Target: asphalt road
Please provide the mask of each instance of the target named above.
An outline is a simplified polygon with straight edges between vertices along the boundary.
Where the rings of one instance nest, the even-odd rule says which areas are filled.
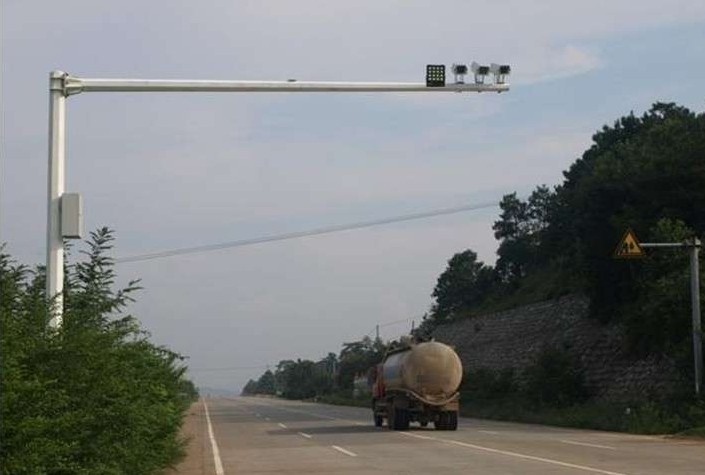
[[[703,441],[562,428],[461,418],[458,431],[451,432],[423,429],[414,424],[409,432],[398,432],[372,426],[371,410],[260,398],[216,398],[203,400],[193,411],[191,426],[195,428],[188,459],[173,472],[188,475],[202,474],[217,475],[274,473],[279,474],[504,474],[544,475],[551,474],[573,474],[636,475],[705,474],[705,445]]]

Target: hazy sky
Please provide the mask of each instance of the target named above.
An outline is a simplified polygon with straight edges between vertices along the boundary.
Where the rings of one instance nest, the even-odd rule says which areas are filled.
[[[703,112],[705,92],[705,3],[701,0],[580,1],[283,1],[57,1],[5,0],[2,5],[2,181],[0,237],[13,255],[24,263],[42,263],[45,247],[48,74],[53,68],[86,77],[423,81],[425,63],[502,62],[513,65],[512,90],[506,94],[84,94],[68,98],[67,190],[83,193],[87,230],[108,224],[118,232],[116,256],[254,237],[495,200],[514,190],[524,195],[538,184],[558,184],[562,171],[589,145],[592,132],[631,110],[642,114],[654,101],[673,101]],[[289,241],[118,266],[123,279],[142,277],[145,289],[131,309],[157,341],[189,356],[192,368],[261,366],[289,357],[318,358],[371,331],[376,324],[420,316],[428,309],[435,280],[452,254],[470,247],[491,264],[497,247],[490,228],[499,211],[487,210]],[[190,373],[199,384],[235,389],[262,370],[194,371]],[[383,327],[382,337],[395,337],[410,328],[409,322]]]

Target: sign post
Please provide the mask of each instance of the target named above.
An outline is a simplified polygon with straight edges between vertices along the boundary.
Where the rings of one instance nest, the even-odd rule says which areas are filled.
[[[683,248],[688,250],[690,258],[691,305],[692,309],[692,337],[693,341],[695,392],[697,396],[701,395],[703,383],[703,367],[702,334],[700,300],[699,261],[699,251],[702,243],[696,236],[683,242],[671,243],[640,243],[632,230],[628,229],[620,241],[614,253],[614,257],[620,259],[645,257],[644,248]]]

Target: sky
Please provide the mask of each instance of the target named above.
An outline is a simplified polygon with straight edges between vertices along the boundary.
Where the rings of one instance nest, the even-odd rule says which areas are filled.
[[[705,107],[705,3],[700,0],[562,1],[266,0],[139,1],[99,2],[93,0],[35,1],[5,0],[2,4],[2,160],[0,164],[0,240],[20,263],[39,264],[45,259],[48,73],[57,68],[80,77],[195,79],[379,81],[424,81],[425,64],[511,63],[511,90],[505,94],[403,93],[288,94],[88,93],[67,99],[67,191],[83,194],[86,230],[108,226],[116,231],[115,257],[243,239],[499,200],[506,193],[528,194],[535,186],[560,184],[563,171],[590,145],[592,133],[631,111],[641,114],[657,101],[673,101],[701,113]],[[236,390],[282,358],[318,359],[380,326],[382,338],[396,338],[429,309],[435,281],[453,254],[471,247],[485,263],[494,263],[497,244],[491,229],[498,207],[427,219],[205,253],[117,265],[121,282],[141,277],[144,289],[129,309],[158,342],[188,356],[189,374],[199,385]]]

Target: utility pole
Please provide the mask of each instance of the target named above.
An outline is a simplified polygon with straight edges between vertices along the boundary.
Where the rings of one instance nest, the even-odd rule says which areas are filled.
[[[700,295],[699,266],[699,253],[701,242],[697,237],[693,237],[689,246],[690,256],[691,286],[693,346],[694,353],[695,373],[695,391],[698,396],[702,393],[703,377],[702,329],[701,322]]]
[[[50,75],[49,140],[46,280],[46,298],[53,302],[49,317],[50,326],[56,328],[62,325],[63,307],[62,296],[64,279],[63,256],[64,252],[63,239],[80,237],[73,224],[80,223],[80,198],[65,200],[65,122],[66,100],[71,95],[93,92],[267,92],[493,92],[501,93],[509,90],[508,78],[511,68],[507,65],[480,66],[473,63],[474,82],[465,83],[464,76],[469,73],[466,65],[452,65],[455,82],[446,84],[445,65],[426,65],[426,82],[341,82],[288,80],[284,81],[191,80],[131,79],[80,78],[61,71],[53,71]],[[69,207],[79,217],[71,216],[65,221]],[[487,75],[494,76],[494,82],[484,82]]]
[[[376,339],[375,339],[376,341],[379,340],[380,337],[379,332],[379,324],[377,324],[375,328],[376,334]]]
[[[46,295],[50,302],[49,324],[53,327],[60,327],[62,322],[64,270],[63,264],[64,254],[63,236],[60,227],[61,211],[60,206],[65,184],[65,124],[66,96],[64,88],[65,72],[55,71],[50,74],[49,128],[48,190],[48,197],[46,259]]]

